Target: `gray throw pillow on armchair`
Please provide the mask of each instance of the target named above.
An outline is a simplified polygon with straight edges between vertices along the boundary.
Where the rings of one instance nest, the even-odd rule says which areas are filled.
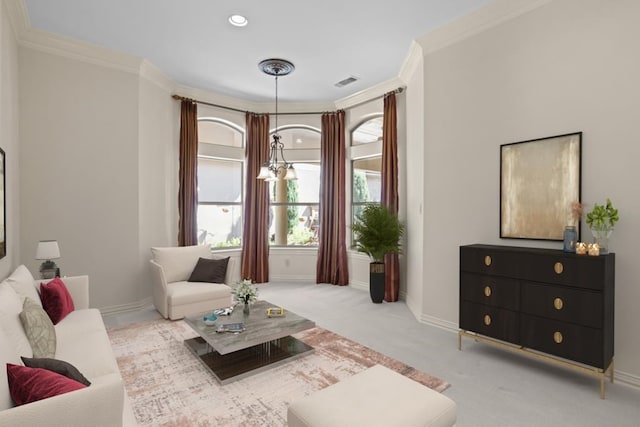
[[[224,283],[226,275],[227,267],[230,257],[218,259],[209,259],[200,257],[195,267],[188,280],[190,282]]]

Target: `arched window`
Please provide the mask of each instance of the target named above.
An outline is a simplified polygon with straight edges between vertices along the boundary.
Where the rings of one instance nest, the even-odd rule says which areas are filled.
[[[198,243],[203,244],[211,244],[213,248],[241,247],[244,177],[244,130],[238,126],[222,119],[212,118],[198,118],[198,136],[199,140],[198,155],[198,211],[197,215],[198,235]]]
[[[354,128],[351,134],[352,198],[351,196],[352,212],[352,224],[365,205],[373,203],[380,203],[381,197],[381,176],[382,154],[382,115],[367,119]]]
[[[297,125],[281,126],[278,131],[284,146],[284,155],[286,160],[293,163],[298,176],[297,180],[289,181],[280,179],[269,184],[270,196],[269,241],[271,245],[280,246],[312,246],[318,244],[318,223],[320,172],[320,130],[309,126]]]

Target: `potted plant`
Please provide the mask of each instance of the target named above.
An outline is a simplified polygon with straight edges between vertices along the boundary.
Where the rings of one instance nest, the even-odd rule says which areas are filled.
[[[401,253],[401,241],[404,231],[404,225],[399,220],[396,214],[392,213],[390,209],[380,204],[369,204],[356,216],[356,220],[352,227],[355,236],[356,249],[360,252],[365,253],[371,258],[370,269],[370,295],[373,303],[380,303],[384,300],[385,284],[385,277],[384,256],[388,253]]]
[[[608,240],[613,230],[614,226],[619,219],[618,210],[614,208],[610,199],[607,199],[606,204],[602,205],[595,203],[591,212],[587,213],[586,218],[586,223],[590,228],[596,242],[600,248],[600,253],[608,253]]]

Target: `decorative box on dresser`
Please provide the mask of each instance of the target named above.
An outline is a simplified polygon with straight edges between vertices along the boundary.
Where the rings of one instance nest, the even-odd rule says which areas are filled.
[[[614,299],[615,253],[597,256],[579,255],[558,250],[475,244],[460,247],[460,281],[459,350],[464,336],[530,355],[596,376],[600,379],[600,396],[604,399],[607,370],[613,383],[614,329]]]

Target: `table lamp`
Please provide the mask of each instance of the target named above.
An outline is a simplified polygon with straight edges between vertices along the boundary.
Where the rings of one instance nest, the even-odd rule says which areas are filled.
[[[52,259],[56,259],[60,258],[60,253],[57,241],[53,240],[45,240],[38,243],[36,255],[36,260],[45,260],[40,267],[40,274],[42,279],[51,279],[59,275],[59,270],[56,264]]]

